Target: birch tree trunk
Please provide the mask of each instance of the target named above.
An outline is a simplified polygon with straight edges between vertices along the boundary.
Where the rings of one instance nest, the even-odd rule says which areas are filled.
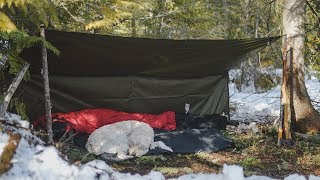
[[[286,34],[289,43],[284,43],[284,49],[292,49],[293,67],[293,102],[294,108],[296,115],[297,130],[304,133],[307,132],[319,132],[320,128],[320,116],[311,103],[310,98],[308,95],[305,84],[305,69],[304,60],[305,32],[304,28],[306,12],[306,0],[284,0],[283,19],[283,26],[284,30],[283,34]]]

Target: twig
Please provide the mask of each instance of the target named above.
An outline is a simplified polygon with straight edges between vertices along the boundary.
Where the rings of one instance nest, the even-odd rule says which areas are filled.
[[[242,100],[243,100],[253,95],[258,94],[264,93],[268,91],[270,91],[265,95],[261,97],[263,97],[269,94],[273,91],[274,91],[275,88],[271,90],[265,90],[261,92],[256,92],[249,95],[241,99]],[[258,100],[260,98],[259,96]]]
[[[61,138],[60,138],[58,143],[62,143],[61,142],[65,137],[68,132],[68,131],[67,129]]]
[[[81,164],[83,161],[90,153],[87,153],[80,161]]]
[[[264,97],[265,97],[271,93],[274,89],[264,95],[260,97],[256,98],[256,99],[249,102],[245,102],[247,103],[251,103],[256,101]]]
[[[319,25],[320,25],[320,17],[316,11],[312,6],[310,2],[307,0],[306,2],[308,6],[314,15],[317,17]]]
[[[12,123],[5,120],[0,120],[0,124],[2,124],[6,126],[12,126],[17,128],[24,129],[28,131],[30,131],[30,129],[24,127],[16,123]]]
[[[67,142],[77,134],[79,132],[77,132],[71,135],[64,141],[61,143],[63,144]]]

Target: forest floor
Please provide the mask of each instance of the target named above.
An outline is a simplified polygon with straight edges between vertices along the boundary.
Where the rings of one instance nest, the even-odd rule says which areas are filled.
[[[224,131],[224,135],[233,140],[235,144],[233,148],[215,153],[204,153],[169,155],[157,155],[145,156],[121,162],[107,163],[117,171],[125,173],[129,172],[133,174],[137,173],[142,175],[147,174],[152,170],[159,171],[167,178],[177,177],[184,174],[195,173],[220,173],[223,168],[223,164],[236,164],[243,167],[245,176],[258,175],[263,175],[275,178],[283,178],[290,174],[297,173],[303,175],[307,175],[311,174],[320,176],[320,138],[317,136],[309,136],[306,140],[300,136],[294,135],[294,145],[287,147],[281,147],[277,146],[277,134],[275,128],[264,125],[260,127],[261,132],[256,134],[250,133],[244,133],[240,134],[229,131]],[[80,162],[84,163],[97,158],[91,155],[87,155],[85,151],[71,145],[67,151],[67,155],[71,163],[76,164]]]

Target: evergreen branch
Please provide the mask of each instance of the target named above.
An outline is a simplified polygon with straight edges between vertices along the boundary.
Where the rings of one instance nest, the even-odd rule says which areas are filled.
[[[44,38],[36,36],[30,36],[23,32],[19,31],[16,31],[14,32],[9,33],[5,32],[0,32],[0,37],[5,40],[11,43],[11,47],[13,47],[19,52],[21,52],[24,48],[28,48],[40,43],[42,43],[44,42],[45,47],[54,53],[54,54],[59,55],[59,50],[53,46],[50,42],[46,41]]]
[[[68,13],[71,18],[77,22],[84,24],[85,22],[85,20],[83,18],[77,17],[70,12],[67,7],[63,5],[62,8]]]
[[[77,15],[72,14],[72,12],[66,7],[66,3],[64,2],[59,2],[59,3],[56,1],[52,1],[50,2],[56,6],[56,7],[60,7],[67,12],[67,13],[71,18],[77,22],[84,24],[85,23],[85,19],[84,19],[80,17],[75,16]]]
[[[17,29],[16,27],[7,15],[1,11],[0,12],[0,30],[3,31],[9,32],[16,31]]]
[[[320,17],[316,10],[312,7],[311,3],[307,0],[306,2],[308,6],[312,12],[317,18],[318,19],[318,23],[320,26]]]

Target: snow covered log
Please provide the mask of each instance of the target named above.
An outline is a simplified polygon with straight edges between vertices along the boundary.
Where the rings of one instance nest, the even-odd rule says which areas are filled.
[[[6,93],[5,93],[3,98],[0,102],[0,118],[4,118],[9,104],[11,99],[13,95],[23,78],[25,74],[28,69],[30,64],[29,63],[25,63],[25,64],[22,68],[22,69],[19,73],[15,78],[12,83],[9,87]]]

